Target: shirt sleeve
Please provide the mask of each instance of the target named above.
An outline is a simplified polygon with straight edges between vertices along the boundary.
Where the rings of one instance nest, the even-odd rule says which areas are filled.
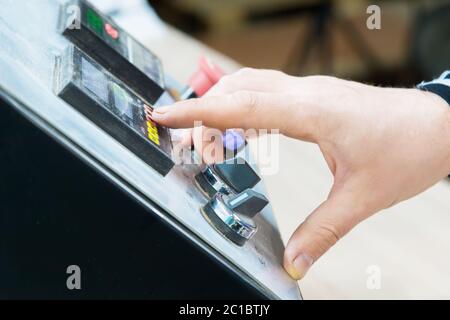
[[[436,94],[440,96],[450,105],[450,69],[449,71],[445,71],[440,77],[432,81],[428,82],[423,82],[417,86],[417,88],[422,90],[431,92]]]

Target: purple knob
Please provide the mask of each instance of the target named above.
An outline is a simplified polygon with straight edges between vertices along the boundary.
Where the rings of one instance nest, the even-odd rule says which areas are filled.
[[[225,134],[224,135],[223,140],[224,148],[229,149],[227,150],[237,151],[241,150],[245,145],[246,143],[245,139],[242,135],[235,131],[231,130],[227,130]]]

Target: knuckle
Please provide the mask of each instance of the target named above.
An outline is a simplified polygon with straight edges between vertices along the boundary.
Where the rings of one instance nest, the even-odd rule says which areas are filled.
[[[229,88],[230,84],[234,81],[233,80],[231,75],[225,75],[217,82],[216,87],[217,88],[221,89],[225,89]]]
[[[189,107],[199,107],[201,104],[201,99],[199,98],[192,98],[194,99],[190,99],[183,101],[181,101],[180,104],[183,104],[184,107],[188,106]]]
[[[203,98],[197,98],[195,99],[191,99],[187,101],[190,104],[186,104],[186,109],[184,110],[190,110],[189,113],[185,113],[194,121],[201,121],[205,115],[207,108],[206,104],[209,104],[209,99],[207,100]]]
[[[194,109],[198,111],[196,112],[201,112],[202,110],[203,101],[199,98],[194,98],[196,99],[191,99],[186,101],[186,105],[191,109]],[[188,102],[189,104],[189,105],[187,104]]]
[[[323,241],[322,246],[323,251],[325,251],[330,247],[337,243],[342,237],[343,236],[343,232],[333,224],[331,223],[323,223],[319,225],[318,225],[316,229],[316,233],[322,240]]]
[[[266,70],[267,73],[274,77],[283,77],[283,78],[287,76],[287,74],[282,71],[278,70]]]
[[[246,91],[239,91],[234,94],[233,95],[233,99],[236,105],[240,106],[246,110],[248,112],[252,111],[256,108],[258,104],[258,100],[257,95],[252,92]]]
[[[245,67],[232,74],[231,77],[247,77],[256,76],[275,77],[277,78],[282,77],[286,77],[287,75],[283,72],[279,70],[267,69],[259,69],[247,67]]]
[[[311,76],[310,79],[313,83],[321,85],[327,84],[330,85],[334,85],[338,83],[339,83],[339,79],[335,77],[331,76],[321,75],[314,75],[316,76]]]
[[[258,71],[257,69],[246,67],[243,68],[237,71],[234,75],[238,77],[248,77],[253,75],[257,73]]]

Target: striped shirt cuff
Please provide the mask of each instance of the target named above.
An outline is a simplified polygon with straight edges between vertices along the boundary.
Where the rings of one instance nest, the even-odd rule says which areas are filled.
[[[417,88],[426,91],[434,93],[440,96],[450,105],[450,71],[446,71],[438,78],[432,81],[428,82],[423,82],[417,86]]]

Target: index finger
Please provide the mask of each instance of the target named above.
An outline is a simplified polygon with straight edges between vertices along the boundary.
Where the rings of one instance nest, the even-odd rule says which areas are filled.
[[[153,120],[162,125],[173,128],[189,128],[194,127],[195,122],[201,121],[204,126],[216,128],[222,130],[233,128],[253,129],[281,129],[282,124],[283,112],[276,111],[278,100],[274,94],[258,93],[245,91],[241,91],[231,94],[212,96],[208,96],[203,98],[181,101],[171,106],[159,108],[154,110],[152,116]]]

